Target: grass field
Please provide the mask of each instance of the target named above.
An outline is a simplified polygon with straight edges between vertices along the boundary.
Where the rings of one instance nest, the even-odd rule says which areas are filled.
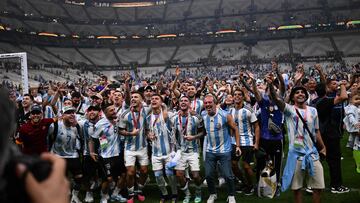
[[[350,193],[340,194],[331,194],[329,187],[329,179],[328,166],[326,162],[323,162],[325,177],[326,190],[322,194],[322,202],[329,203],[360,203],[360,174],[355,173],[355,165],[354,161],[352,157],[352,151],[345,147],[347,140],[347,135],[342,140],[342,153],[343,157],[342,164],[343,184],[351,189]],[[293,197],[292,192],[289,190],[280,194],[280,196],[273,199],[268,199],[260,198],[254,195],[252,196],[246,196],[242,194],[236,194],[236,198],[237,202],[246,203],[288,203],[293,202]],[[160,192],[155,183],[154,180],[153,174],[151,174],[151,183],[144,188],[144,192],[146,196],[145,203],[152,203],[159,202],[159,198]],[[218,198],[216,202],[222,203],[226,202],[227,197],[226,192],[226,186],[224,185],[223,187],[218,189]],[[206,202],[208,195],[207,188],[203,186],[203,202]],[[304,203],[311,202],[311,195],[306,194],[304,190]],[[178,202],[182,202],[183,198],[183,194],[179,192],[180,197]],[[168,188],[169,193],[171,188]],[[203,175],[203,169],[202,172]]]

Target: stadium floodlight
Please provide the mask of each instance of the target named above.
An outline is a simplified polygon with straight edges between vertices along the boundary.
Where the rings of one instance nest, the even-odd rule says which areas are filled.
[[[20,59],[21,69],[22,86],[23,94],[25,94],[29,92],[28,72],[27,59],[27,55],[25,52],[21,52],[19,53],[12,53],[0,54],[0,59],[18,58]]]

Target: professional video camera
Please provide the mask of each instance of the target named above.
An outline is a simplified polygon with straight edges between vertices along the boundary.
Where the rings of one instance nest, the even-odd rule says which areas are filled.
[[[51,165],[49,162],[42,160],[37,156],[31,156],[22,154],[14,144],[10,140],[15,131],[16,127],[15,110],[16,110],[15,105],[9,98],[9,94],[7,90],[1,87],[0,92],[0,156],[0,202],[5,203],[5,202],[20,203],[30,202],[30,200],[25,189],[24,179],[26,172],[20,178],[16,173],[16,168],[19,163],[24,164],[26,167],[28,172],[31,172],[38,181],[46,180],[51,171]]]

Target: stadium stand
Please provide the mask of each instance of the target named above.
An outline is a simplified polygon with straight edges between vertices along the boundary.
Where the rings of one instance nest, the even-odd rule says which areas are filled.
[[[326,56],[326,52],[330,51],[334,51],[334,49],[331,44],[329,38],[321,38],[316,38],[296,39],[292,40],[294,52],[295,53],[301,54],[301,56]]]
[[[242,58],[240,57],[246,56],[248,52],[248,48],[242,43],[228,43],[224,44],[216,44],[215,49],[214,47],[213,57],[214,57],[219,60],[239,60]]]
[[[117,61],[115,56],[111,50],[106,48],[100,48],[94,49],[86,48],[88,49],[83,48],[78,50],[91,59],[91,61],[100,66],[115,66],[120,64]]]
[[[216,11],[219,7],[220,0],[207,0],[206,2],[206,6],[204,6],[205,2],[203,0],[201,1],[194,1],[191,7],[191,13],[190,17],[210,16],[213,16],[215,13],[215,9]]]
[[[116,19],[116,11],[112,8],[101,8],[101,9],[94,7],[88,7],[86,9],[89,14],[91,19],[101,19],[99,20],[106,19],[111,20]]]
[[[222,13],[226,15],[230,14],[237,14],[241,12],[247,12],[249,7],[250,7],[251,3],[251,1],[243,0],[231,0],[227,1],[223,1],[222,8]]]
[[[38,9],[42,15],[56,17],[68,17],[68,16],[65,10],[61,8],[58,4],[52,2],[40,0],[31,0],[32,5],[36,5],[36,9]]]
[[[168,20],[176,20],[183,19],[184,17],[184,13],[188,10],[190,3],[190,1],[183,1],[185,2],[181,2],[174,4],[169,4],[167,7],[165,15],[165,19]]]
[[[67,48],[51,47],[47,47],[46,49],[55,55],[67,62],[78,63],[78,62],[82,62],[90,65],[90,62],[85,58],[78,52],[73,48]]]
[[[193,62],[197,61],[202,58],[206,58],[208,57],[211,45],[202,45],[198,46],[197,45],[193,46],[181,46],[178,51],[174,59],[179,61],[182,62],[188,63],[189,62]]]
[[[89,19],[86,14],[84,8],[81,6],[72,5],[64,4],[63,6],[67,11],[70,15],[72,19],[74,19],[78,21],[86,22],[90,20]]]
[[[252,55],[254,55],[260,58],[273,58],[278,56],[282,54],[286,54],[289,53],[289,46],[287,41],[285,40],[277,40],[275,41],[259,41],[256,45],[252,47]]]
[[[159,47],[155,48],[151,48],[150,57],[149,65],[150,64],[164,64],[168,61],[169,61],[176,48],[177,47]]]
[[[334,39],[335,43],[336,43],[339,50],[340,51],[346,56],[357,54],[359,54],[360,52],[360,36],[356,35],[351,35],[349,36],[335,36]]]
[[[128,48],[130,49],[115,49],[116,54],[119,56],[120,60],[123,64],[127,64],[134,63],[143,64],[146,62],[147,54],[147,49],[136,48],[132,49]]]

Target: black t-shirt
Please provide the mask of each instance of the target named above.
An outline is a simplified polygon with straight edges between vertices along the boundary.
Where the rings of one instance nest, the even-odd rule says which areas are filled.
[[[336,98],[331,98],[325,97],[323,98],[318,98],[314,100],[315,106],[318,112],[319,122],[319,126],[321,134],[324,137],[340,137],[341,135],[341,122],[338,121],[337,115],[335,115],[334,110],[335,105],[334,104],[334,99]]]

